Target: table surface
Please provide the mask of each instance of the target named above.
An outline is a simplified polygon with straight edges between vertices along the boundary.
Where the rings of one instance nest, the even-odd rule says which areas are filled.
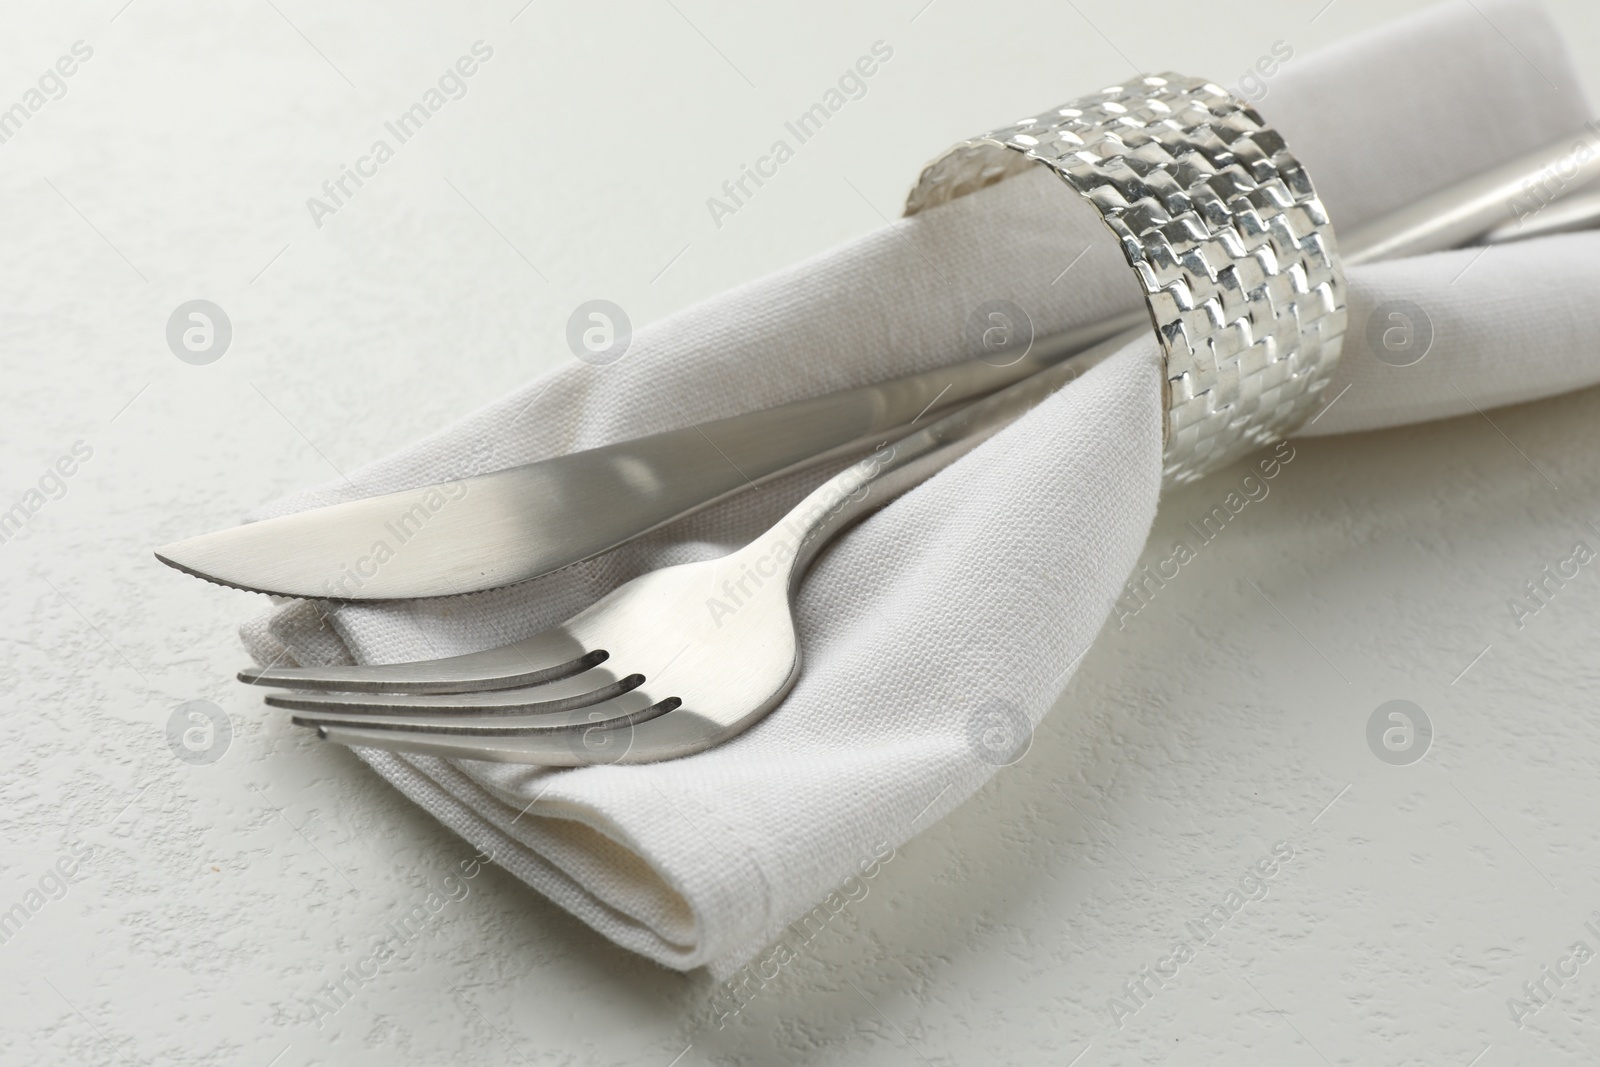
[[[23,907],[0,949],[0,1062],[315,1064],[989,1063],[1124,1064],[1593,1063],[1599,970],[1574,943],[1599,948],[1600,856],[1595,836],[1600,568],[1584,566],[1530,613],[1509,604],[1582,541],[1600,547],[1594,450],[1600,392],[1393,432],[1299,443],[1291,469],[1120,630],[1112,623],[1022,761],[918,839],[726,1030],[706,1024],[707,979],[666,971],[616,948],[500,870],[490,868],[321,1026],[307,1005],[469,850],[342,750],[312,741],[231,681],[244,658],[234,629],[268,601],[178,576],[151,558],[153,545],[232,523],[258,503],[386,454],[565,359],[564,321],[580,300],[606,296],[642,323],[881,225],[931,151],[1015,112],[1146,68],[1241,72],[1279,39],[1304,52],[1418,5],[1406,0],[1234,1],[1242,32],[1188,4],[926,2],[718,7],[701,0],[596,7],[574,3],[94,3],[10,4],[0,18],[0,109],[81,42],[76,70],[0,149],[5,418],[0,421],[0,509],[20,500],[59,461],[72,471],[0,553],[0,736],[12,770],[0,778],[0,910]],[[879,39],[895,51],[863,96],[720,226],[705,200]],[[320,218],[305,205],[478,40],[493,50],[429,124]],[[200,367],[175,359],[164,330],[175,307],[201,297],[224,308],[234,333],[223,359]],[[233,737],[216,763],[177,760],[165,733],[175,707],[198,699],[223,708]],[[1390,699],[1423,709],[1434,733],[1422,760],[1395,766],[1368,744],[1368,719]],[[1226,493],[1226,476],[1169,495],[1151,540],[1152,557]],[[1550,5],[1595,91],[1600,71],[1600,11],[1572,0]],[[1545,987],[1518,1025],[1507,1004],[1528,981]],[[1215,906],[1228,922],[1195,934]]]

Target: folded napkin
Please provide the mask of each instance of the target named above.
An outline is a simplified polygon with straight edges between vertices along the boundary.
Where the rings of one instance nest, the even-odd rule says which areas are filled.
[[[832,891],[959,804],[1013,756],[1005,730],[1025,735],[1058,697],[1138,560],[1157,506],[1162,454],[1161,359],[1153,337],[1133,344],[972,453],[851,530],[817,562],[796,601],[805,669],[785,703],[743,735],[702,755],[651,765],[553,770],[360,752],[377,772],[503,866],[619,944],[671,967],[731,974]],[[1106,231],[1058,180],[1038,169],[885,229],[637,331],[624,360],[602,368],[575,361],[400,454],[259,512],[260,517],[477,473],[934,367],[964,357],[964,320],[980,302],[1005,298],[1028,310],[1042,335],[1140,306],[1139,289]],[[1307,165],[1337,226],[1350,226],[1580,127],[1590,118],[1556,31],[1534,6],[1481,2],[1449,4],[1280,68],[1259,107]],[[1428,419],[1563,391],[1600,380],[1586,341],[1599,331],[1600,237],[1580,235],[1365,267],[1350,273],[1351,332],[1328,406],[1306,432],[1333,433]],[[467,652],[519,639],[564,619],[646,569],[724,554],[760,531],[830,471],[790,475],[592,561],[524,585],[461,598],[344,607],[289,601],[242,631],[258,660],[305,664],[401,661]],[[1395,368],[1368,350],[1365,326],[1380,303],[1408,299],[1430,320],[1432,351],[1419,365]],[[1062,100],[1092,88],[1065,80]]]

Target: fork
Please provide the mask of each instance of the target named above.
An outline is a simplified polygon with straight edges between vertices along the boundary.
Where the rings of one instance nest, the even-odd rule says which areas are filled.
[[[800,654],[791,601],[808,566],[829,542],[852,523],[952,462],[1052,393],[1146,331],[1121,334],[880,448],[823,483],[763,534],[727,556],[659,569],[634,578],[565,622],[511,645],[450,658],[392,665],[246,669],[239,680],[294,690],[267,695],[266,704],[293,710],[293,721],[337,743],[440,756],[555,766],[657,761],[697,753],[741,732],[782,700],[799,676]]]

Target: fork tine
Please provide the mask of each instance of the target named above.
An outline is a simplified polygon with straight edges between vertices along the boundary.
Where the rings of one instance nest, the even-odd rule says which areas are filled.
[[[664,717],[678,706],[678,700],[656,701],[637,689],[608,701],[579,709],[523,715],[471,715],[467,717],[442,717],[427,713],[381,717],[339,717],[335,715],[293,715],[295,725],[312,727],[327,741],[475,760],[501,760],[567,767],[581,763],[612,763],[627,755],[634,730],[641,723]]]
[[[617,699],[584,708],[522,713],[461,714],[443,715],[427,712],[384,715],[344,715],[322,712],[300,712],[291,717],[295,724],[320,730],[338,728],[481,737],[510,737],[531,736],[629,725],[655,706],[646,697],[622,703]]]
[[[617,700],[563,715],[566,725],[553,726],[548,716],[543,726],[518,726],[517,733],[447,733],[448,725],[429,729],[407,728],[380,729],[335,725],[320,726],[316,731],[324,739],[346,745],[450,758],[550,766],[607,765],[611,763],[646,763],[706,749],[716,741],[715,724],[670,699],[650,704],[639,688]]]
[[[461,693],[524,687],[566,678],[584,672],[610,658],[604,649],[587,650],[565,627],[558,626],[512,644],[464,655],[399,664],[297,668],[248,668],[238,673],[240,682],[306,690],[380,693]]]
[[[635,689],[646,680],[641,673],[619,678],[606,668],[595,668],[584,673],[543,685],[456,694],[383,694],[300,692],[275,692],[265,696],[266,705],[310,713],[295,718],[310,725],[323,716],[339,719],[388,715],[409,716],[410,721],[446,723],[461,715],[478,716],[548,714],[596,705]]]

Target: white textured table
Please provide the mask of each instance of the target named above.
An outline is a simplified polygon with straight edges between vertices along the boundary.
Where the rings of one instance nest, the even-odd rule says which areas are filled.
[[[1205,22],[1151,33],[1151,12],[1193,5],[908,3],[723,11],[701,0],[595,7],[546,1],[328,8],[298,0],[227,4],[34,3],[0,15],[0,109],[25,105],[0,147],[0,329],[6,384],[0,511],[22,502],[27,522],[0,549],[0,741],[0,1060],[8,1064],[791,1063],[1582,1064],[1600,1056],[1600,842],[1595,838],[1600,567],[1589,564],[1519,614],[1509,604],[1583,542],[1599,549],[1598,393],[1407,430],[1300,444],[1285,471],[1119,630],[1113,622],[1021,763],[904,850],[726,1030],[706,1022],[707,981],[661,970],[615,948],[499,870],[484,869],[431,912],[425,902],[472,852],[340,750],[314,742],[230,680],[243,659],[233,629],[267,602],[184,578],[154,562],[151,546],[229,523],[265,499],[384,454],[565,358],[565,318],[581,300],[605,296],[642,322],[880,224],[933,151],[1015,113],[1145,69],[1192,69],[1228,82],[1281,40],[1298,54],[1416,4],[1359,0],[1234,2],[1243,31]],[[877,40],[894,53],[853,101],[730,215],[705,205]],[[1421,762],[1391,766],[1368,748],[1368,717],[1392,698],[1424,708],[1436,734]],[[220,361],[189,366],[168,350],[167,317],[192,298],[218,303],[234,331]],[[178,760],[165,735],[174,708],[195,699],[224,708],[234,736],[216,763]],[[404,144],[384,132],[480,39],[493,52]],[[1232,487],[1228,473],[1167,498],[1150,546],[1152,561]],[[1573,0],[1550,4],[1590,76],[1600,73],[1600,12]],[[1528,981],[1546,989],[1517,1026],[1507,1004]],[[81,40],[71,75],[26,95]],[[395,951],[374,973],[362,963],[384,937]],[[368,174],[331,199],[342,165]],[[378,137],[397,145],[392,158],[362,162]],[[1278,848],[1263,884],[1245,877]]]

